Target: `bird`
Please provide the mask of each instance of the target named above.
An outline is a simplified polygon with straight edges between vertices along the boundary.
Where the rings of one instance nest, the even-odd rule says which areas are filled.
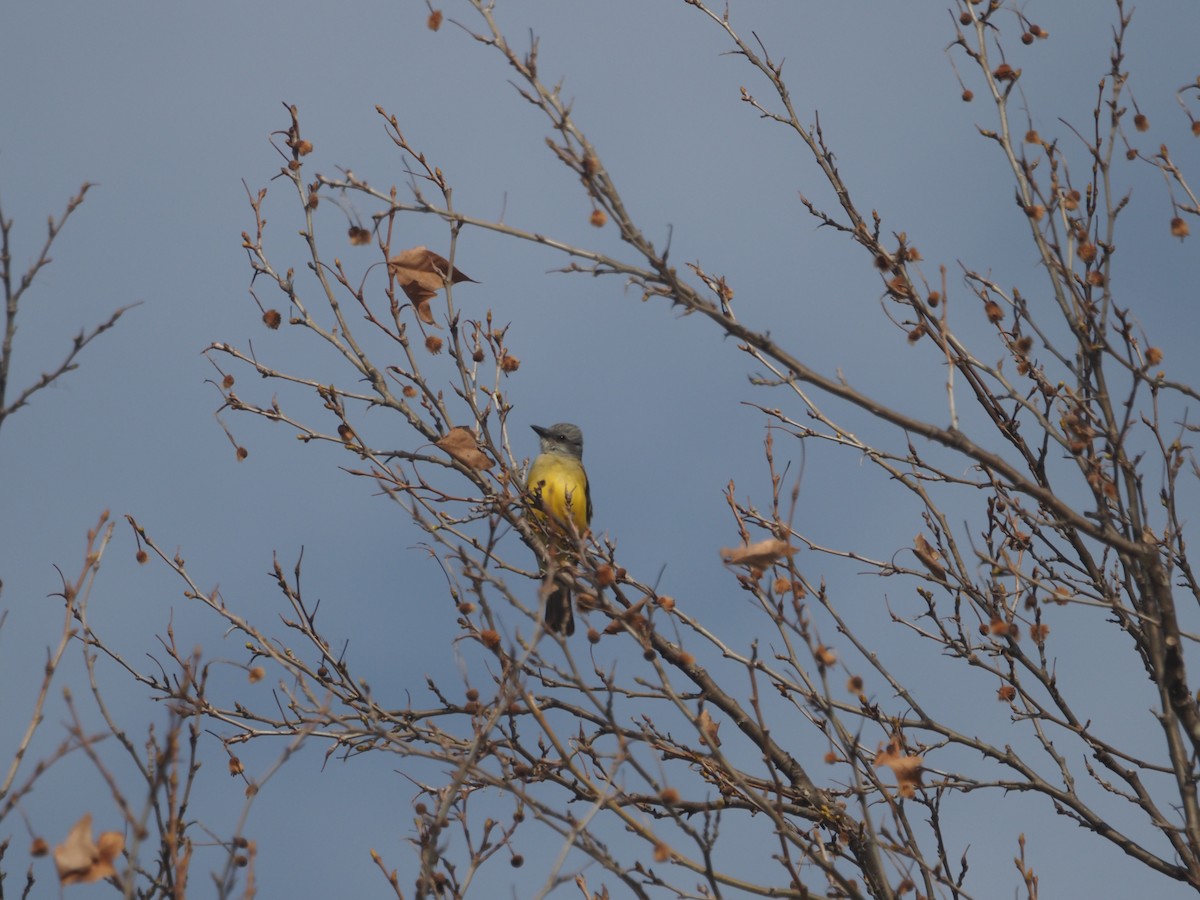
[[[535,517],[548,533],[548,543],[557,545],[556,560],[564,559],[579,536],[587,532],[593,512],[588,478],[582,462],[583,450],[583,436],[580,427],[570,423],[560,423],[548,427],[532,426],[540,441],[540,452],[531,465],[527,478],[527,487]],[[544,620],[548,630],[569,636],[574,633],[575,626],[570,592],[562,585],[556,585],[547,598]]]

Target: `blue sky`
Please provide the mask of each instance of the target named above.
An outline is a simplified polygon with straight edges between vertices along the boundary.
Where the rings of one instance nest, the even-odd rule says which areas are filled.
[[[135,516],[164,546],[179,548],[196,580],[266,618],[279,612],[269,568],[273,551],[289,566],[304,547],[306,592],[318,597],[373,685],[419,691],[427,673],[454,680],[453,621],[414,528],[366,482],[344,475],[337,451],[299,443],[280,428],[226,417],[251,456],[239,464],[213,414],[220,401],[203,348],[215,340],[255,348],[302,371],[322,371],[331,361],[292,332],[266,333],[251,298],[240,234],[253,226],[244,187],[266,186],[278,263],[303,264],[296,222],[267,135],[288,125],[282,102],[295,103],[314,150],[310,172],[347,167],[376,184],[403,183],[402,163],[373,108],[380,103],[453,182],[458,208],[617,253],[616,233],[591,229],[587,199],[544,147],[545,121],[511,89],[502,61],[451,24],[428,32],[424,4],[410,3],[11,4],[0,13],[0,200],[14,227],[17,266],[40,248],[45,222],[85,180],[96,185],[62,236],[22,310],[13,382],[21,386],[63,355],[73,334],[130,302],[140,304],[83,355],[81,369],[41,394],[0,431],[0,610],[0,708],[7,723],[24,723],[39,669],[61,619],[56,570],[77,571],[85,533],[103,509]],[[683,3],[498,1],[497,16],[515,43],[539,35],[541,72],[558,81],[647,235],[730,279],[740,315],[827,372],[839,366],[853,383],[938,420],[944,413],[937,380],[910,379],[911,356],[879,312],[879,280],[845,241],[814,227],[796,193],[831,202],[801,144],[738,100],[742,84],[766,101],[770,90],[729,48],[719,31]],[[544,250],[469,231],[460,243],[458,265],[481,283],[461,286],[457,297],[512,323],[509,340],[522,368],[508,383],[518,453],[536,449],[528,425],[574,420],[584,428],[598,527],[618,541],[627,568],[672,594],[744,646],[755,636],[755,622],[716,553],[737,539],[720,492],[734,478],[740,497],[767,498],[762,416],[742,401],[784,402],[748,386],[749,360],[705,324],[641,299],[618,282],[549,273],[564,261]],[[999,154],[974,129],[992,122],[984,103],[964,104],[946,50],[954,31],[942,5],[732,2],[733,24],[783,58],[798,109],[820,119],[856,198],[952,274],[959,260],[1017,285],[1037,283],[1035,265]],[[373,894],[385,887],[366,860],[367,846],[409,866],[410,790],[385,761],[325,765],[314,746],[271,783],[252,811],[247,832],[259,842],[263,893]],[[1193,245],[1163,240],[1170,212],[1161,180],[1147,167],[1128,176],[1135,191],[1121,234],[1129,301],[1176,376],[1196,382]],[[1040,134],[1070,140],[1061,118],[1085,127],[1108,59],[1109,5],[1041,2],[1023,7],[1052,37],[1022,52],[1023,86]],[[92,598],[92,616],[131,658],[144,659],[168,624],[211,657],[241,661],[240,645],[186,602],[163,566],[137,566],[130,529],[119,526]],[[804,460],[800,524],[824,542],[887,557],[921,528],[913,511],[855,459],[813,451]],[[1167,0],[1136,11],[1128,47],[1133,95],[1187,172],[1199,156],[1173,92],[1195,77],[1196,6]],[[1109,849],[1083,873],[1070,857],[1092,845],[1054,821],[1040,823],[1057,844],[1034,857],[1046,894],[1136,892],[1145,874]],[[93,768],[71,760],[24,805],[34,830],[53,840],[86,807],[102,821],[106,795]],[[1016,797],[977,842],[973,864],[1013,891],[1015,832],[1039,822]],[[827,577],[865,619],[911,592],[816,558],[809,578]],[[108,671],[109,698],[132,731],[160,714],[135,687]],[[234,819],[241,788],[220,772],[207,782],[210,823],[218,833]],[[1109,668],[1093,673],[1105,706],[1145,708],[1129,686],[1141,673]],[[340,212],[326,203],[318,219],[333,252],[353,261]],[[61,739],[62,703],[53,702],[36,748],[45,753]],[[444,245],[444,232],[431,220],[411,222],[411,244]],[[1063,627],[1063,654],[1087,652],[1087,639]],[[63,679],[82,695],[83,672],[73,651]],[[0,727],[0,759],[7,760],[18,734]],[[250,764],[266,765],[279,748],[247,752]],[[470,11],[449,0],[446,17],[468,20]],[[295,859],[320,858],[319,872],[296,868]],[[27,842],[18,830],[9,862]]]

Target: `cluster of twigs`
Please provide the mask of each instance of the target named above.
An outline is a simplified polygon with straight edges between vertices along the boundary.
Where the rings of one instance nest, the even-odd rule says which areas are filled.
[[[78,367],[78,357],[82,350],[97,337],[114,326],[129,306],[119,308],[106,320],[90,329],[81,330],[72,340],[70,348],[62,361],[13,394],[9,383],[19,311],[23,299],[39,274],[51,261],[51,248],[72,214],[80,207],[91,185],[85,183],[69,201],[63,214],[57,219],[49,217],[45,240],[34,260],[22,271],[14,267],[11,240],[14,221],[5,218],[0,208],[0,281],[3,285],[5,304],[5,325],[0,350],[0,426],[12,414],[29,403],[34,395],[50,386]]]

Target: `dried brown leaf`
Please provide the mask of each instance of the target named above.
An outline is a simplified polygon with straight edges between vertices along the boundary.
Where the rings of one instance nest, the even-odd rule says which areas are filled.
[[[914,541],[914,552],[919,560],[929,571],[935,577],[942,580],[946,579],[946,571],[941,562],[941,557],[937,550],[930,545],[922,535],[918,534]]]
[[[881,747],[874,761],[876,767],[886,766],[891,769],[897,780],[898,792],[902,797],[913,797],[916,788],[922,784],[923,756],[906,755],[897,739],[893,739],[886,748]]]
[[[491,468],[493,464],[492,460],[480,450],[477,440],[473,432],[465,427],[460,426],[452,429],[441,440],[437,441],[436,445],[458,461],[470,468],[484,470]]]
[[[769,539],[735,548],[722,548],[721,553],[723,562],[728,565],[743,565],[761,571],[778,561],[794,554],[797,550],[781,539]]]
[[[718,734],[720,723],[715,721],[708,712],[707,710],[701,710],[698,716],[697,721],[701,730],[701,741],[702,743],[715,749],[720,747],[721,743]]]
[[[450,282],[455,284],[465,281],[475,282],[456,268],[452,268],[446,259],[422,246],[403,250],[388,261],[389,272],[412,303],[421,321],[429,325],[436,324],[428,302],[443,288],[448,272]]]
[[[92,839],[92,816],[87,812],[72,828],[65,841],[55,847],[54,855],[57,872],[62,885],[89,883],[117,875],[113,862],[124,850],[124,836],[118,832],[102,832],[97,842]]]

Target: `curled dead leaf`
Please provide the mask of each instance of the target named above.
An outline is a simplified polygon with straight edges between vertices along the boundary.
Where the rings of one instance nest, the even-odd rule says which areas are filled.
[[[697,718],[697,722],[700,727],[701,735],[700,739],[702,743],[715,749],[722,744],[718,736],[720,724],[713,719],[707,710],[701,710]]]
[[[797,550],[782,539],[770,539],[734,548],[723,548],[720,554],[725,565],[743,565],[761,571],[778,561],[794,554]]]
[[[456,284],[464,281],[475,282],[456,268],[452,268],[446,259],[422,246],[402,251],[388,260],[389,275],[395,280],[412,303],[421,321],[429,325],[436,325],[433,315],[428,302],[444,287],[448,272],[450,282]]]
[[[914,538],[914,552],[918,559],[929,571],[935,577],[941,580],[946,580],[946,571],[941,562],[941,557],[937,550],[929,544],[923,536],[919,534]]]
[[[902,797],[914,797],[916,787],[920,787],[923,769],[923,756],[905,755],[899,739],[893,738],[886,748],[881,747],[873,763],[877,767],[885,766],[891,769],[897,780],[898,793]]]
[[[113,862],[124,850],[124,838],[121,833],[111,831],[101,833],[97,842],[92,838],[92,816],[87,812],[72,828],[65,841],[55,847],[54,855],[57,872],[62,885],[89,883],[117,875]]]
[[[436,446],[443,450],[456,460],[470,468],[484,470],[491,468],[493,464],[492,460],[480,450],[477,440],[473,432],[465,427],[460,426],[451,429],[446,436],[436,442]]]

